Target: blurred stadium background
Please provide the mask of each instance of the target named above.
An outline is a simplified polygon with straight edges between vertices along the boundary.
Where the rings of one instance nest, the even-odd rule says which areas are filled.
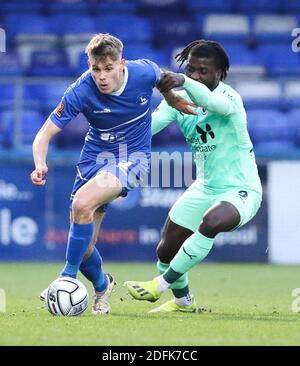
[[[94,33],[109,32],[123,40],[125,46],[124,55],[127,59],[148,58],[169,69],[178,70],[173,58],[177,50],[193,40],[202,38],[216,40],[222,44],[229,55],[231,63],[228,81],[242,95],[248,115],[248,127],[254,145],[264,189],[264,199],[261,210],[253,221],[236,232],[219,235],[207,261],[265,262],[288,264],[300,263],[300,226],[298,222],[300,211],[298,202],[300,185],[300,52],[294,52],[297,47],[297,35],[300,31],[300,2],[296,0],[136,0],[38,0],[0,0],[0,26],[5,32],[5,48],[1,46],[0,61],[0,260],[31,260],[42,261],[63,260],[68,229],[69,196],[75,175],[75,166],[87,127],[84,117],[79,115],[52,143],[48,158],[49,170],[46,188],[32,187],[29,176],[33,168],[31,145],[35,134],[58,103],[67,86],[86,70],[85,46]],[[160,236],[160,231],[169,208],[185,188],[143,188],[112,204],[104,221],[98,244],[105,260],[129,261],[154,261],[156,245]],[[153,138],[154,151],[188,151],[187,146],[175,123]],[[153,98],[153,109],[161,101],[158,92]]]

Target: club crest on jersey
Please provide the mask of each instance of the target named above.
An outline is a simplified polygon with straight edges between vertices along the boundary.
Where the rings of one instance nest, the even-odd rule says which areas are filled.
[[[146,105],[149,101],[149,97],[146,95],[140,95],[137,100],[137,103],[142,106]]]
[[[201,114],[203,115],[207,115],[208,112],[207,109],[203,108],[201,108]]]
[[[64,110],[64,105],[61,101],[57,106],[55,110],[55,114],[59,117],[63,116],[62,115],[62,111]]]

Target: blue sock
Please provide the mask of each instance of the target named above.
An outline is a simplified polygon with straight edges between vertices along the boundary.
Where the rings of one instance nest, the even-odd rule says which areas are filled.
[[[93,223],[87,224],[82,224],[72,223],[70,227],[67,247],[66,258],[66,263],[64,268],[62,272],[61,271],[61,276],[68,276],[76,278],[78,270],[87,249],[91,240],[93,233]]]
[[[100,292],[104,291],[107,287],[108,283],[106,274],[103,272],[102,267],[102,259],[99,252],[95,246],[94,249],[92,253],[89,258],[85,261],[81,263],[80,268],[79,268],[82,274],[90,281],[91,281],[94,287],[95,291]]]

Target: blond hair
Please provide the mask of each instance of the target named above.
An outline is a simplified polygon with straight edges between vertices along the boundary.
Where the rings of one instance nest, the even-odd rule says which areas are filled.
[[[122,54],[123,47],[123,43],[117,38],[107,33],[99,33],[94,36],[90,41],[87,46],[85,50],[86,54],[90,57],[93,57],[99,59],[104,59],[108,57],[114,61],[115,61],[121,58]]]

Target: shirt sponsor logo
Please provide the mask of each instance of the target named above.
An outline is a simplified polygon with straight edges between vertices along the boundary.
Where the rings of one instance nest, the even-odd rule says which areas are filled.
[[[111,109],[109,108],[105,108],[102,110],[94,110],[93,113],[96,114],[111,113]]]

